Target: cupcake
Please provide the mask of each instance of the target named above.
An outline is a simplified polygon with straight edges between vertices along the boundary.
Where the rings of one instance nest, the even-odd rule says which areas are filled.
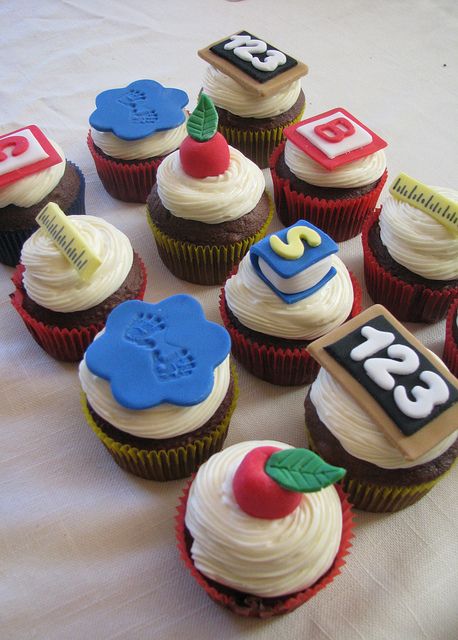
[[[215,103],[219,118],[218,129],[230,144],[256,163],[261,168],[268,167],[269,158],[273,150],[283,140],[283,129],[300,120],[305,107],[305,98],[301,86],[300,78],[308,72],[307,66],[245,31],[243,31],[215,43],[197,53],[210,64],[203,79],[203,90]]]
[[[81,215],[85,213],[84,197],[85,183],[83,174],[75,164],[66,160],[62,149],[53,141],[47,138],[43,132],[34,124],[0,136],[0,262],[10,266],[16,266],[19,262],[21,249],[24,242],[38,227],[35,217],[50,200],[56,202],[66,214]]]
[[[444,362],[454,375],[458,377],[458,297],[451,306],[447,315],[446,328],[446,332],[443,355]]]
[[[211,285],[224,282],[227,275],[246,253],[251,245],[264,236],[272,217],[272,205],[265,191],[265,181],[262,171],[239,151],[229,146],[221,134],[216,131],[218,119],[213,103],[205,94],[201,94],[198,105],[187,123],[188,134],[179,149],[165,158],[158,169],[157,182],[147,200],[147,218],[153,233],[160,257],[169,270],[177,277],[194,283]]]
[[[145,203],[148,195],[156,180],[156,171],[163,158],[178,148],[186,133],[186,112],[184,108],[188,102],[188,96],[184,91],[173,88],[166,88],[157,82],[150,80],[138,80],[123,88],[107,90],[98,95],[96,99],[96,109],[89,118],[91,129],[88,136],[88,145],[94,160],[97,172],[107,192],[116,199],[131,202]]]
[[[440,187],[429,187],[401,173],[393,183],[380,211],[375,212],[367,219],[362,235],[365,279],[368,292],[373,301],[384,305],[401,321],[434,323],[444,318],[450,305],[458,296],[458,191]]]
[[[213,600],[242,616],[264,618],[290,612],[308,600],[339,574],[350,546],[352,519],[350,508],[340,487],[331,485],[345,474],[345,469],[331,467],[308,449],[296,449],[277,441],[249,441],[234,445],[213,456],[200,469],[183,496],[178,512],[176,531],[179,551],[191,574]]]
[[[20,315],[25,325],[35,340],[45,351],[58,360],[77,361],[81,359],[85,350],[98,332],[103,328],[109,312],[122,301],[143,297],[146,285],[146,270],[139,256],[134,252],[127,236],[103,219],[93,216],[68,216],[66,220],[67,225],[64,232],[62,212],[54,203],[50,203],[37,217],[46,223],[25,242],[21,254],[21,261],[12,277],[16,288],[10,297],[13,305]],[[85,274],[79,272],[79,267],[84,266],[84,261],[79,257],[92,254],[96,267],[93,273]],[[68,248],[69,259],[62,250],[65,243]],[[79,245],[80,251],[72,250]]]
[[[387,176],[385,155],[382,150],[387,144],[367,127],[342,108],[336,108],[293,125],[284,131],[287,141],[276,149],[271,157],[270,163],[277,213],[285,227],[300,219],[306,219],[322,229],[338,242],[352,238],[360,233],[364,220],[374,209]]]
[[[394,512],[413,504],[423,497],[450,470],[458,452],[458,381],[437,357],[422,345],[381,305],[375,305],[327,336],[311,344],[309,349],[322,365],[317,378],[311,386],[305,401],[305,419],[309,446],[331,464],[344,466],[348,471],[342,485],[351,503],[358,509],[377,512]]]
[[[311,383],[317,374],[320,365],[307,353],[308,342],[325,334],[361,311],[361,290],[358,282],[336,254],[338,247],[330,237],[306,221],[300,221],[289,228],[268,236],[254,246],[225,284],[220,298],[220,310],[223,322],[232,337],[232,353],[249,371],[259,378],[278,385],[301,385]]]
[[[121,468],[143,478],[162,481],[185,477],[196,471],[199,465],[222,448],[236,402],[237,388],[235,370],[230,364],[230,338],[222,327],[206,320],[200,304],[188,295],[176,295],[155,304],[138,301],[127,301],[115,308],[108,317],[106,328],[89,347],[80,365],[79,375],[83,393],[83,408],[88,423],[116,462]]]

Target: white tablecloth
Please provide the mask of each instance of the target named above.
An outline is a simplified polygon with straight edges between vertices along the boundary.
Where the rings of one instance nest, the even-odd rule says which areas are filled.
[[[53,361],[35,344],[9,302],[11,268],[0,266],[0,389],[0,638],[13,639],[228,639],[245,635],[257,640],[308,638],[315,640],[411,639],[449,640],[458,637],[457,576],[458,473],[454,471],[417,505],[395,515],[358,514],[354,545],[343,574],[315,598],[290,615],[266,622],[241,619],[215,605],[191,579],[177,555],[174,539],[174,510],[185,481],[162,484],[140,480],[119,470],[82,419],[76,366]],[[145,220],[144,207],[116,202],[102,188],[86,145],[87,122],[97,93],[144,77],[187,90],[194,108],[205,65],[196,55],[197,49],[244,27],[308,63],[311,72],[302,80],[310,115],[342,105],[391,143],[387,151],[391,178],[402,170],[430,184],[457,186],[457,8],[453,0],[362,2],[297,1],[148,0],[3,0],[0,4],[0,120],[5,132],[34,122],[45,129],[84,171],[87,185],[86,212],[103,217],[125,231],[147,264],[149,281],[145,300],[155,301],[178,292],[190,292],[202,302],[209,318],[218,321],[218,287],[191,286],[174,278],[161,264]],[[239,368],[241,391],[227,443],[254,438],[276,438],[303,447],[303,388],[277,388],[258,380]],[[349,267],[362,279],[362,256],[359,238],[343,244],[341,255]],[[442,354],[444,322],[414,330],[434,352]]]

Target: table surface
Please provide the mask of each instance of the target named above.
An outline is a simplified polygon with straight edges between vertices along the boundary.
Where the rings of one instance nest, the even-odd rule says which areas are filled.
[[[162,484],[140,480],[119,470],[85,423],[80,410],[77,366],[53,361],[32,340],[9,302],[11,268],[0,266],[0,489],[0,634],[3,639],[193,639],[249,637],[256,640],[276,638],[449,640],[458,636],[457,577],[458,474],[456,469],[417,505],[395,515],[357,514],[355,543],[342,575],[316,597],[290,615],[268,621],[244,620],[216,606],[194,582],[178,558],[174,540],[174,512],[185,481]],[[240,2],[221,0],[120,1],[116,0],[4,0],[0,3],[1,45],[0,121],[5,132],[32,123],[42,126],[83,170],[87,182],[86,212],[105,218],[125,232],[147,264],[149,279],[145,300],[156,301],[181,291],[200,299],[209,318],[218,322],[218,287],[193,286],[175,279],[161,264],[145,220],[144,207],[114,201],[102,188],[86,145],[87,123],[97,93],[144,77],[187,90],[193,109],[205,66],[196,50],[243,27],[307,62],[311,72],[302,80],[309,115],[343,105],[389,142],[387,154],[391,178],[402,170],[430,184],[456,186],[456,112],[458,11],[453,0],[362,2],[244,0]],[[241,392],[226,444],[257,438],[276,439],[304,447],[303,388],[276,388],[239,369]],[[444,322],[431,326],[409,326],[435,353],[442,354]],[[359,237],[341,245],[341,257],[362,281],[362,254]],[[371,304],[365,292],[364,307]]]

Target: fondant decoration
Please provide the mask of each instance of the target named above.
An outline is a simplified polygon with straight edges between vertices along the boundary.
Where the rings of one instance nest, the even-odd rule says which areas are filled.
[[[286,138],[319,164],[330,171],[337,167],[367,156],[386,147],[387,143],[365,125],[343,108],[336,108],[287,127],[284,131]]]
[[[198,51],[198,55],[222,72],[256,95],[265,96],[272,95],[287,85],[307,74],[308,70],[307,66],[281,51],[277,48],[246,31],[241,31]]]
[[[59,154],[45,135],[36,125],[31,125],[0,136],[0,188],[17,181],[27,176],[46,169],[63,161]]]
[[[336,270],[331,264],[331,255],[338,251],[338,245],[324,232],[305,220],[300,220],[293,225],[261,240],[250,249],[250,259],[253,267],[259,277],[287,304],[292,304],[315,293],[331,279],[336,274]]]
[[[264,72],[275,71],[279,65],[283,65],[287,62],[287,58],[285,54],[275,49],[269,49],[266,43],[261,40],[253,39],[251,35],[239,35],[230,36],[230,41],[224,45],[224,51],[233,51],[234,55],[245,61],[250,62],[254,68]],[[259,57],[252,54],[265,54],[265,58],[262,62]]]
[[[281,257],[287,259],[296,260],[304,255],[305,245],[300,241],[304,240],[311,247],[315,247],[321,245],[321,237],[316,231],[306,226],[301,225],[288,229],[286,237],[286,242],[283,242],[277,235],[273,234],[270,237],[270,245],[274,252]]]
[[[93,250],[87,243],[85,238],[71,220],[55,202],[49,202],[39,213],[36,218],[36,221],[39,225],[52,240],[62,254],[75,269],[83,280],[90,280],[94,273],[101,264],[101,260]]]
[[[301,448],[285,449],[273,454],[266,462],[266,473],[284,488],[293,491],[308,493],[318,491],[340,481],[346,473],[345,469],[327,464],[322,458],[310,450]]]
[[[218,121],[218,116],[212,100],[205,94],[201,92],[197,106],[187,121],[187,130],[189,135],[184,139],[179,149],[180,159],[183,169],[190,176],[199,179],[223,174],[228,169],[230,161],[230,155],[228,143],[222,135],[217,131]]]
[[[431,216],[443,225],[454,234],[458,234],[458,202],[452,200],[442,195],[434,189],[418,181],[404,173],[400,173],[393,182],[389,189],[390,193],[397,199],[406,202],[416,208]]]
[[[232,487],[235,499],[240,508],[246,513],[251,516],[264,519],[273,519],[282,518],[293,512],[302,500],[302,493],[291,491],[285,489],[266,473],[265,467],[270,455],[282,450],[272,446],[261,446],[250,451],[241,462],[236,471],[233,478]]]
[[[302,493],[316,492],[340,480],[345,474],[345,470],[327,464],[319,456],[307,449],[281,449],[271,446],[260,446],[250,451],[244,458],[238,467],[233,478],[232,487],[235,499],[240,508],[249,515],[264,519],[276,519],[285,517],[294,511],[302,500]]]
[[[113,395],[117,402],[128,409],[140,410],[150,408],[163,403],[169,403],[181,406],[190,406],[202,402],[211,392],[214,382],[214,370],[227,356],[230,350],[230,336],[223,327],[207,320],[198,301],[187,295],[182,294],[173,296],[155,304],[135,300],[122,303],[109,314],[104,333],[87,349],[85,356],[86,364],[92,373],[108,381]]]
[[[355,318],[309,345],[308,349],[312,356],[337,379],[357,403],[361,405],[408,460],[414,460],[427,452],[455,430],[458,425],[458,381],[439,359],[435,358],[418,340],[381,305],[374,305]]]
[[[89,118],[90,125],[98,131],[109,132],[124,140],[138,140],[151,135],[156,132],[176,128],[186,120],[183,109],[190,100],[184,91],[174,88],[166,88],[157,82],[145,79],[133,82],[126,87],[103,91],[96,98],[96,109]]]

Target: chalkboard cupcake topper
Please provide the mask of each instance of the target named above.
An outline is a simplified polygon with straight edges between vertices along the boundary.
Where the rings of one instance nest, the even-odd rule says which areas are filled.
[[[458,381],[442,363],[381,305],[374,305],[356,317],[309,345],[308,351],[344,388],[367,412],[379,426],[388,438],[403,454],[407,460],[414,460],[430,450],[456,429],[458,422]]]

